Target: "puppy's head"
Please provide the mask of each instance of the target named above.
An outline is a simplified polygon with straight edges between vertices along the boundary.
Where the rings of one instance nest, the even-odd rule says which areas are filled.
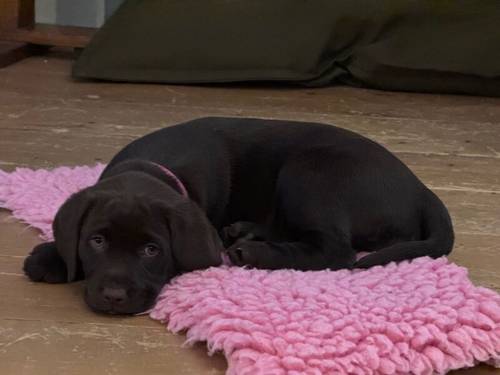
[[[94,311],[110,313],[140,313],[151,307],[163,285],[177,274],[220,264],[221,243],[217,233],[199,207],[193,202],[153,178],[141,176],[135,178],[147,178],[141,189],[122,186],[117,190],[117,181],[102,182],[71,197],[59,210],[54,221],[54,233],[57,250],[65,261],[68,273],[68,281],[73,281],[80,271],[86,280],[85,300]]]

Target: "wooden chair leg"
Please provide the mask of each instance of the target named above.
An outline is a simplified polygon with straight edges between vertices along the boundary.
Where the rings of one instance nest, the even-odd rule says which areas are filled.
[[[34,0],[0,0],[0,33],[2,29],[7,30],[14,30],[21,27],[33,27],[35,18],[34,5]]]
[[[2,35],[18,30],[20,28],[33,28],[35,21],[34,0],[0,0],[0,40]],[[29,43],[0,42],[0,69],[30,56],[39,54],[45,52],[48,48],[44,46],[36,46]]]
[[[86,46],[90,40],[96,29],[83,27],[63,26],[39,24],[35,23],[35,0],[0,0],[0,68],[10,65],[29,56],[40,54],[45,52],[52,46],[72,47],[82,48]]]
[[[21,28],[32,28],[35,23],[35,0],[18,0],[19,4],[18,11],[18,15],[17,26]]]

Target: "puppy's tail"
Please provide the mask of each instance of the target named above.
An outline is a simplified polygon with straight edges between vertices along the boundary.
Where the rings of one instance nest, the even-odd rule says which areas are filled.
[[[437,258],[450,253],[452,249],[454,241],[454,233],[451,219],[446,208],[440,199],[431,191],[427,189],[424,199],[428,201],[423,203],[422,224],[422,236],[423,240],[397,243],[372,253],[360,259],[354,266],[354,268],[366,268],[377,265],[384,265],[393,261],[397,261],[408,260],[424,256],[429,256],[433,258]]]

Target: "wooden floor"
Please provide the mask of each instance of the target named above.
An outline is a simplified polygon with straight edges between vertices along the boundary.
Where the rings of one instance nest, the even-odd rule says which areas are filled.
[[[77,83],[68,78],[71,61],[64,54],[56,53],[49,56],[31,58],[0,71],[0,169],[11,170],[21,165],[36,168],[105,162],[123,145],[137,137],[160,127],[205,115],[246,116],[315,121],[335,124],[361,133],[383,144],[396,154],[445,201],[451,211],[457,234],[456,247],[451,259],[468,268],[475,283],[500,291],[500,99],[395,93],[346,88],[306,89],[242,87],[237,88]],[[161,325],[145,317],[120,318],[95,315],[86,308],[81,299],[81,284],[63,285],[31,284],[21,273],[22,259],[39,240],[36,232],[11,219],[6,211],[0,211],[0,374],[121,374],[223,374],[227,365],[222,356],[207,357],[203,344],[191,349],[181,347],[184,337],[168,334]],[[487,374],[499,372],[486,366],[465,371],[459,374]]]

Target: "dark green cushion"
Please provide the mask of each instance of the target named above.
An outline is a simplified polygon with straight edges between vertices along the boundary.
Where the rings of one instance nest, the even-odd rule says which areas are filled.
[[[342,82],[393,90],[421,91],[500,95],[500,0],[377,0],[128,0],[96,35],[74,65],[73,77],[137,82],[192,83],[209,83],[247,81],[281,81],[313,86],[327,85]]]

